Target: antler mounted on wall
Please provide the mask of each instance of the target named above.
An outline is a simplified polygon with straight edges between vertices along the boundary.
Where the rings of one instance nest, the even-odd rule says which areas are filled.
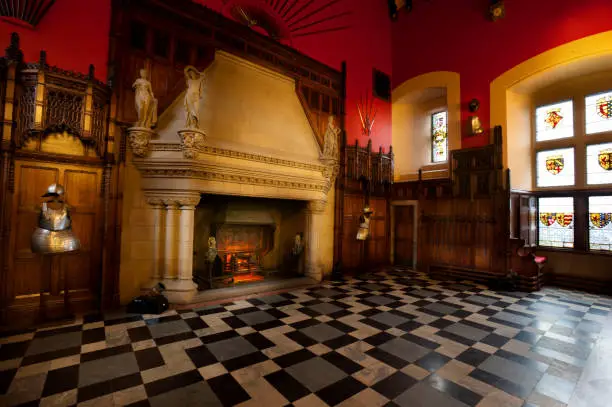
[[[10,22],[25,24],[31,27],[35,27],[47,13],[56,0],[0,0],[0,16],[4,20]]]
[[[373,99],[369,97],[367,92],[364,99],[362,96],[357,104],[362,130],[362,134],[370,137],[374,123],[377,111],[374,106]]]

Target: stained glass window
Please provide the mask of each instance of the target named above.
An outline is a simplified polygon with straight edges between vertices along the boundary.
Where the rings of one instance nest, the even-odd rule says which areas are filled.
[[[448,155],[447,112],[443,111],[431,115],[432,147],[432,162],[443,162],[447,161]]]
[[[536,108],[536,142],[544,141],[574,137],[573,122],[573,102],[570,100]]]
[[[612,184],[612,143],[603,143],[605,144],[587,145],[586,150],[587,184],[593,185],[598,184]]]
[[[589,199],[589,246],[591,250],[612,251],[612,196],[591,196]]]
[[[537,153],[536,161],[537,171],[537,177],[536,186],[541,187],[566,186],[574,185],[575,180],[574,151],[573,147],[560,149],[541,151]]]
[[[586,133],[591,134],[612,131],[612,92],[606,92],[588,96],[585,99],[585,109]]]
[[[574,199],[571,197],[552,197],[550,198],[539,198],[539,220],[538,224],[539,236],[539,245],[549,247],[574,248]]]

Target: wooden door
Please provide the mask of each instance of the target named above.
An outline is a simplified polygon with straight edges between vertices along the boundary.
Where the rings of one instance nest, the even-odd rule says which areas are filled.
[[[59,183],[65,187],[65,200],[71,209],[72,229],[81,242],[81,251],[77,254],[67,255],[61,259],[61,267],[66,275],[73,311],[77,312],[91,309],[95,304],[99,296],[101,277],[101,214],[100,195],[102,168],[35,161],[15,161],[15,187],[11,217],[11,234],[9,256],[9,269],[7,295],[9,304],[7,315],[8,322],[15,321],[20,324],[30,323],[37,313],[40,293],[44,292],[47,299],[47,309],[52,312],[61,308],[62,298],[48,295],[50,280],[49,271],[41,256],[31,252],[31,235],[37,225],[41,198],[50,184]]]
[[[394,206],[394,262],[396,265],[413,266],[414,262],[416,240],[415,231],[415,207],[411,205],[409,206]]]
[[[388,220],[387,211],[388,202],[386,198],[376,198],[372,197],[370,200],[370,206],[374,212],[371,217],[370,228],[370,236],[367,243],[369,246],[369,250],[367,254],[369,258],[365,260],[371,265],[389,264],[389,237],[387,224]]]
[[[342,257],[343,267],[349,269],[360,267],[363,254],[363,246],[361,242],[356,239],[357,232],[359,227],[359,220],[364,208],[364,200],[362,195],[353,195],[345,194],[344,199],[343,232]]]

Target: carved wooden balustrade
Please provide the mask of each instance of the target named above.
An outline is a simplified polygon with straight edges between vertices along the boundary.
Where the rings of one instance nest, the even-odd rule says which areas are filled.
[[[65,132],[80,139],[84,143],[94,149],[99,157],[103,157],[106,151],[106,138],[110,96],[110,88],[94,78],[94,67],[90,66],[89,73],[85,75],[47,65],[45,52],[41,50],[39,62],[23,64],[17,73],[17,85],[15,99],[15,143],[18,148],[22,147],[30,137],[43,137],[49,134]]]

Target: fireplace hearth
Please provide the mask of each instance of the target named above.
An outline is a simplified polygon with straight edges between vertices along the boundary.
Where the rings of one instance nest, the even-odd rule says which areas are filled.
[[[287,260],[295,234],[304,231],[304,202],[296,201],[216,196],[210,196],[203,199],[201,204],[196,210],[196,222],[194,234],[195,260],[194,258],[195,280],[201,289],[215,288],[260,281],[271,278],[287,278],[297,276],[298,271]],[[209,236],[216,239],[217,257],[213,263],[206,257]]]

